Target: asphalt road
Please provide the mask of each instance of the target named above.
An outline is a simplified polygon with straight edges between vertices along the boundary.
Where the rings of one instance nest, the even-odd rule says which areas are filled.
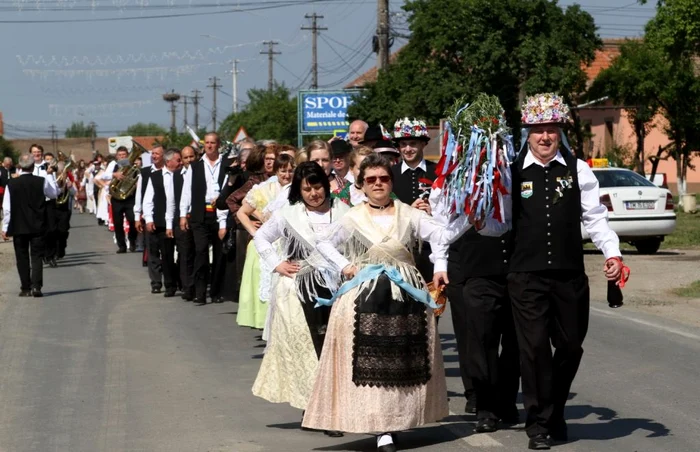
[[[56,269],[45,269],[44,299],[18,299],[18,278],[13,270],[4,274],[0,302],[0,451],[150,451],[372,451],[376,445],[372,436],[351,435],[338,439],[299,430],[300,412],[285,405],[274,405],[252,396],[251,389],[264,347],[257,331],[235,325],[236,303],[197,307],[178,298],[167,299],[150,293],[146,272],[136,254],[117,255],[109,233],[95,224],[93,217],[74,215],[68,254]],[[595,302],[583,362],[567,412],[571,442],[553,448],[559,451],[693,451],[700,450],[698,376],[700,372],[700,330],[624,309],[612,311],[604,304]],[[451,322],[445,317],[440,325],[453,415],[441,423],[399,435],[400,450],[451,451],[471,450],[517,451],[526,449],[526,437],[520,426],[487,435],[472,433],[474,418],[461,416],[464,405]]]

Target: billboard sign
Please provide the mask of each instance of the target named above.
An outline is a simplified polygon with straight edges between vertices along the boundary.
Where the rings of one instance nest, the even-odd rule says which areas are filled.
[[[338,90],[332,91],[314,90],[312,91],[300,91],[298,95],[300,134],[333,134],[335,130],[346,129],[350,126],[347,117],[347,109],[353,102],[353,96],[360,92],[357,90]]]

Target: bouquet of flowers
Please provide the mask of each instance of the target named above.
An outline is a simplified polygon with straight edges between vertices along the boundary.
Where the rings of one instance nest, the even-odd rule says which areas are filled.
[[[464,98],[459,99],[447,113],[448,119],[445,124],[442,139],[442,156],[437,166],[434,187],[441,189],[441,196],[445,197],[451,214],[468,215],[469,221],[479,229],[489,217],[501,222],[505,222],[505,213],[503,209],[503,196],[511,192],[511,178],[510,165],[515,155],[511,132],[506,123],[503,109],[497,97],[480,93],[471,104],[466,102]]]

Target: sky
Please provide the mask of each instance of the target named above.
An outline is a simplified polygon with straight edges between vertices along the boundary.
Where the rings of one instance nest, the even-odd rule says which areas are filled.
[[[311,32],[300,29],[312,23],[305,15],[315,13],[324,17],[317,24],[329,30],[320,32],[318,40],[319,86],[325,89],[339,89],[376,64],[376,54],[372,53],[371,41],[376,29],[377,0],[0,0],[0,111],[4,114],[5,138],[47,137],[55,125],[60,138],[73,121],[96,122],[99,136],[114,136],[136,122],[154,122],[168,128],[170,124],[169,105],[161,98],[164,93],[173,91],[184,96],[193,96],[193,90],[200,90],[199,125],[211,129],[213,92],[210,79],[218,76],[221,87],[217,90],[217,124],[233,111],[231,61],[237,58],[239,109],[245,106],[249,88],[267,88],[268,61],[263,41],[277,41],[273,72],[275,80],[295,91],[309,88],[311,80]],[[602,38],[640,37],[645,23],[654,15],[654,1],[642,6],[633,0],[560,0],[560,6],[579,4],[594,17]],[[409,34],[402,0],[390,0],[390,9],[395,51],[406,43]],[[182,101],[177,108],[177,125],[182,129],[184,122]],[[194,108],[188,99],[187,113],[190,125],[194,122]]]

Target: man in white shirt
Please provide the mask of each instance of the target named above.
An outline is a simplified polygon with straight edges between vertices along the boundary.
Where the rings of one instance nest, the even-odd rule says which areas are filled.
[[[216,202],[225,181],[226,169],[232,162],[219,154],[220,141],[217,133],[208,133],[205,137],[204,149],[205,153],[201,160],[192,165],[184,181],[180,205],[180,225],[183,230],[191,228],[193,235],[195,248],[194,279],[196,302],[201,305],[206,304],[206,290],[210,272],[209,251],[209,245],[213,247],[213,261],[210,268],[216,268],[221,255],[222,241],[227,231],[226,227],[228,211],[216,209]],[[220,294],[222,280],[215,275],[211,282],[210,295],[213,302],[222,302],[223,298]]]
[[[35,161],[31,154],[24,154],[19,158],[20,175],[8,181],[3,201],[2,237],[6,241],[13,237],[16,260],[21,286],[20,297],[42,297],[43,275],[43,265],[42,261],[44,253],[46,222],[46,207],[47,199],[54,200],[59,194],[55,179],[48,177],[33,176]]]
[[[187,301],[193,301],[195,296],[194,285],[194,241],[191,229],[180,229],[180,204],[184,182],[188,178],[188,174],[191,169],[191,165],[196,162],[196,154],[194,148],[190,146],[186,146],[181,149],[182,168],[175,173],[174,182],[175,207],[176,211],[173,225],[178,254],[178,262],[180,286],[182,290],[181,298]]]
[[[146,230],[149,235],[148,243],[149,259],[156,261],[160,271],[157,276],[162,275],[162,280],[151,280],[151,287],[161,287],[164,283],[165,289],[164,297],[174,297],[177,287],[177,268],[174,261],[175,242],[173,229],[174,225],[175,206],[174,179],[175,173],[181,168],[181,153],[175,149],[167,151],[164,155],[165,164],[163,169],[152,171],[143,198],[143,214],[146,224]]]
[[[513,244],[509,267],[508,284],[520,353],[523,398],[527,417],[525,428],[529,438],[529,450],[548,450],[552,441],[567,441],[568,435],[564,414],[564,406],[583,354],[582,344],[588,328],[589,312],[589,285],[585,271],[580,226],[581,222],[596,246],[605,256],[604,273],[609,281],[619,281],[623,269],[618,237],[607,225],[607,208],[600,204],[598,182],[588,165],[575,157],[563,142],[562,126],[569,121],[569,109],[559,96],[548,93],[529,97],[523,105],[522,112],[526,145],[512,166],[513,229],[512,236]],[[556,349],[553,356],[550,344]]]

